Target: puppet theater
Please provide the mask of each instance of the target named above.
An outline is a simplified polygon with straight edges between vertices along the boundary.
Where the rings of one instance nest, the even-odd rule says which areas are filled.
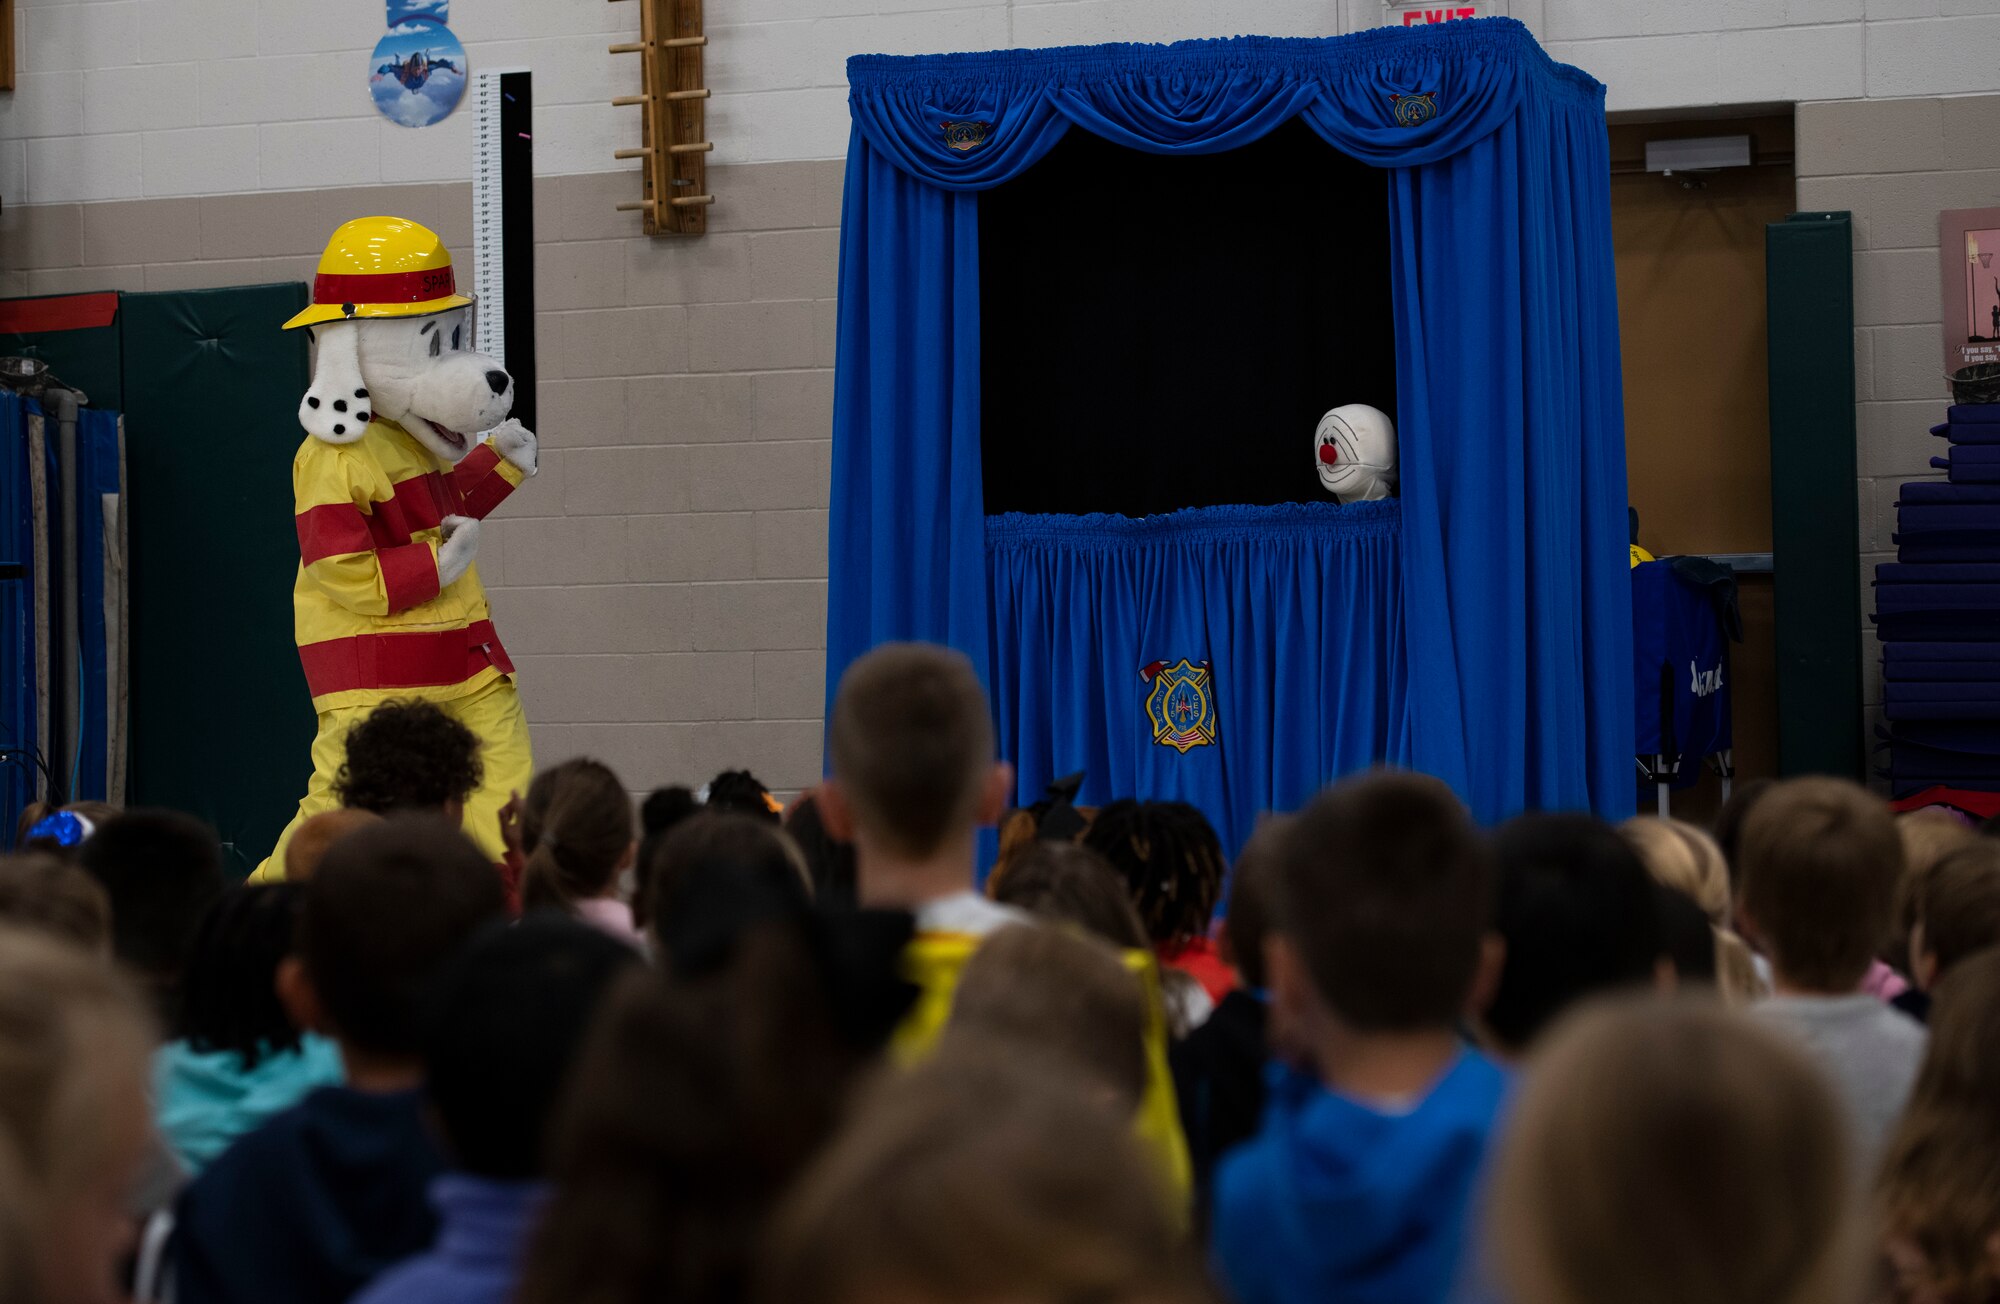
[[[1084,770],[1083,803],[1136,793],[1199,805],[1233,849],[1263,809],[1290,808],[1330,779],[1379,761],[1443,776],[1485,821],[1531,807],[1631,814],[1634,716],[1623,431],[1602,85],[1548,57],[1519,22],[1491,19],[1316,39],[1241,39],[850,60],[852,126],[843,210],[830,527],[828,698],[848,662],[880,641],[926,638],[962,649],[986,680],[1024,805],[1060,775]],[[1323,493],[1309,461],[1319,413],[1355,401],[1389,412],[1400,436],[1400,496],[1342,505]]]

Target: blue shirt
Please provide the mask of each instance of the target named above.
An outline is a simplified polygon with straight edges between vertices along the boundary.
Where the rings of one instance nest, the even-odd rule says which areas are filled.
[[[506,1304],[515,1294],[528,1241],[548,1195],[545,1183],[509,1182],[455,1172],[437,1179],[430,1196],[441,1222],[435,1247],[389,1270],[358,1298],[355,1304]]]
[[[1215,1184],[1212,1249],[1217,1271],[1236,1304],[1424,1304],[1445,1299],[1454,1284],[1472,1196],[1508,1085],[1503,1071],[1476,1051],[1465,1050],[1424,1096],[1406,1109],[1392,1110],[1331,1092],[1310,1076],[1276,1066],[1258,1136],[1223,1158]]]
[[[239,1052],[195,1052],[185,1040],[169,1041],[155,1052],[152,1068],[154,1109],[158,1130],[190,1176],[197,1175],[239,1137],[295,1104],[316,1088],[340,1084],[345,1077],[337,1045],[329,1039],[306,1033],[297,1049],[264,1054],[254,1067],[245,1068]]]

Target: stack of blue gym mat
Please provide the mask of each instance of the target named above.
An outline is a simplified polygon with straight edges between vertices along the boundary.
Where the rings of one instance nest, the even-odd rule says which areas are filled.
[[[1954,406],[1932,433],[1949,441],[1949,455],[1932,459],[1933,465],[1948,472],[1948,480],[1904,483],[1898,504],[1897,562],[1877,565],[1875,622],[1883,645],[1884,697],[1890,780],[1894,794],[1903,795],[1935,785],[2000,792],[2000,404]]]

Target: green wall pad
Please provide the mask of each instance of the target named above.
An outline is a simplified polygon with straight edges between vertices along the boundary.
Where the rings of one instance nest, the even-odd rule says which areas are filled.
[[[121,312],[130,512],[132,801],[192,812],[217,826],[237,873],[246,873],[268,853],[306,789],[315,719],[294,644],[291,593],[298,561],[291,486],[291,462],[302,435],[295,414],[309,377],[306,334],[279,328],[309,301],[303,284],[124,295]]]
[[[1863,623],[1856,571],[1859,539],[1854,367],[1852,226],[1849,213],[1800,213],[1767,227],[1768,362],[1780,770],[1782,774],[1827,773],[1861,780],[1865,765],[1860,647]]]

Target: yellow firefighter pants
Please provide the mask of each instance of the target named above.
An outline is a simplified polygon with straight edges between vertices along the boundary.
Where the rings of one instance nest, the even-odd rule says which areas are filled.
[[[528,725],[512,678],[504,677],[467,697],[437,702],[438,707],[468,727],[481,741],[482,783],[465,805],[463,829],[489,859],[497,863],[503,858],[497,816],[513,791],[525,792],[533,774]],[[252,882],[283,881],[286,848],[299,825],[315,814],[336,809],[340,803],[333,790],[333,782],[345,758],[345,739],[350,728],[374,709],[373,704],[334,708],[318,715],[318,732],[311,750],[314,770],[296,816],[281,834],[273,852],[250,877]]]

